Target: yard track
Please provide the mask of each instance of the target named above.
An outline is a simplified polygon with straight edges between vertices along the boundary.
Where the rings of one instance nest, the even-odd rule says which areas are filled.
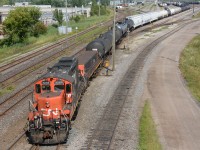
[[[34,81],[33,82],[18,90],[18,91],[11,95],[3,101],[0,102],[0,117],[4,115],[11,110],[21,102],[31,96],[33,91],[32,90],[33,85]],[[63,55],[67,52],[72,52],[72,49],[74,49],[82,42],[80,41],[76,41],[69,45],[65,48],[62,48],[60,52],[56,52],[52,57],[47,57],[47,58],[40,61],[40,65],[39,68]],[[1,79],[0,83],[1,87],[1,89],[5,88],[15,83],[19,80],[24,78],[24,76],[26,76],[36,70],[30,68],[34,67],[35,66],[27,67],[25,66],[24,70],[25,69],[31,69],[30,71],[25,74],[22,74],[21,76],[17,73],[7,77],[6,79]],[[88,33],[88,32],[93,30],[97,27],[95,26],[94,26],[78,34],[81,35]],[[51,46],[44,49],[45,50],[43,51],[52,49],[54,47],[58,47],[59,45],[58,43],[57,43],[52,46]],[[108,21],[104,23],[104,29],[106,26],[106,28],[112,24],[112,21]],[[81,49],[81,50],[72,55],[73,56],[75,56],[81,53],[81,51],[84,51],[84,49]],[[70,36],[71,41],[75,40],[77,36],[75,35],[71,37]],[[34,53],[31,57],[37,56],[41,54],[39,51],[38,53]],[[62,43],[65,44],[66,40],[65,38],[64,40],[60,41],[60,45]],[[27,60],[25,57],[22,61],[23,62]],[[118,18],[120,19],[124,16],[122,16]],[[9,64],[7,65],[11,65],[13,64]]]
[[[25,132],[24,132],[22,133],[21,133],[11,145],[6,149],[11,150],[15,147],[13,146],[17,146],[16,145],[21,139],[25,138]]]
[[[84,147],[81,149],[111,149],[111,145],[115,142],[113,138],[114,134],[115,134],[117,125],[120,120],[121,113],[127,98],[130,93],[129,94],[130,89],[135,87],[134,85],[147,59],[149,54],[153,51],[154,47],[168,37],[172,35],[184,27],[186,24],[194,22],[195,21],[190,21],[192,22],[185,22],[181,24],[181,25],[167,33],[155,40],[143,49],[136,58],[130,66],[129,69],[121,81],[112,98],[108,104],[105,110],[96,127],[96,128],[91,131],[91,135],[89,135]]]
[[[116,126],[119,120],[120,115],[124,104],[128,95],[129,90],[131,87],[132,82],[136,80],[136,74],[140,71],[143,66],[145,62],[146,56],[147,58],[149,53],[150,54],[154,47],[163,40],[167,38],[167,37],[181,29],[186,23],[182,23],[184,24],[182,25],[176,29],[171,31],[153,42],[147,47],[142,51],[133,63],[123,79],[122,80],[120,85],[116,91],[111,101],[108,105],[106,109],[102,118],[102,122],[100,121],[96,129],[92,130],[92,133],[90,137],[88,137],[88,141],[86,142],[86,146],[82,148],[85,149],[92,148],[109,149],[113,141],[112,141],[113,136],[115,132]],[[20,101],[19,101],[8,109],[6,111],[4,108],[4,112],[1,112],[0,116],[4,115],[7,112],[20,102]],[[28,95],[25,95],[23,99],[21,101],[24,99],[32,93],[32,91],[30,91]],[[5,100],[4,102],[0,104],[0,109],[6,102]],[[17,141],[14,145],[26,134],[24,133]],[[23,90],[27,89],[28,86],[32,87],[32,83],[31,85],[26,86]],[[12,96],[12,100],[13,100],[15,96]],[[23,92],[22,89],[20,93]],[[77,53],[75,55],[79,53],[77,51]],[[59,145],[58,148],[59,150]]]
[[[10,63],[0,66],[0,72],[2,72],[21,63],[22,63],[32,58],[37,57],[37,56],[42,54],[55,48],[60,47],[60,45],[65,44],[67,44],[71,42],[76,39],[76,36],[80,36],[85,34],[93,30],[98,26],[101,24],[97,24],[99,25],[93,26],[81,32],[77,33],[77,35],[70,36],[70,37],[60,40],[57,42],[46,47],[41,49],[41,50],[36,51],[27,56],[15,60],[10,62]],[[104,23],[106,24],[104,25],[109,24],[110,24],[110,21],[108,21]]]
[[[23,88],[21,89],[17,92],[6,99],[5,101],[1,102],[0,103],[0,117],[4,115],[11,110],[21,102],[31,96],[33,91],[31,90],[33,86],[34,81],[32,82]],[[152,27],[151,26],[137,29],[130,33],[130,36],[137,36],[135,35],[142,33],[140,32],[145,32],[151,30],[153,28],[158,28],[156,27],[162,26],[168,24],[177,23],[181,21],[183,21],[183,19],[180,19],[173,22],[168,22],[168,20],[164,21],[164,20],[160,23],[156,24]],[[68,46],[66,52],[69,49],[75,48],[76,45],[78,45],[78,42],[77,42]],[[24,75],[22,76],[17,78],[14,79],[16,80],[11,82],[13,83],[23,78],[24,76]],[[79,54],[81,52],[79,51],[72,56],[75,56]],[[63,51],[60,51],[62,52],[55,54],[61,56]],[[53,60],[60,56],[53,56],[52,59]],[[47,63],[44,59],[43,62],[44,66]],[[7,82],[5,81],[3,81],[4,85],[10,85],[5,83]],[[19,99],[20,98],[16,98],[20,96],[21,94],[21,98]],[[47,58],[49,62],[50,59],[51,58]],[[31,73],[32,71],[28,73],[27,74],[27,75]],[[84,49],[80,50],[83,51]]]
[[[30,90],[33,85],[34,82],[31,82],[30,84],[26,86],[16,93],[17,94],[12,95],[4,101],[0,103],[0,116],[3,116],[4,115],[14,107],[22,101],[26,99],[27,97],[31,96],[33,91],[31,90]],[[72,56],[72,57],[77,55],[80,54],[81,51],[84,51],[84,49],[80,49],[82,50],[77,52],[73,55]],[[21,99],[17,100],[17,98],[19,95],[23,95]],[[71,45],[74,46],[78,43],[73,44],[75,45]]]

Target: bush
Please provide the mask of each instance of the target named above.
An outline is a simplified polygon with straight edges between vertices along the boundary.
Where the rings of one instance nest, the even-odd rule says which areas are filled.
[[[74,16],[74,20],[76,23],[80,21],[81,17],[80,16],[76,16],[75,18]]]
[[[43,34],[47,32],[47,27],[41,22],[37,22],[33,28],[32,33],[33,36],[37,37],[41,34]]]
[[[54,24],[56,23],[52,24],[52,25],[54,28],[58,28],[58,24]]]

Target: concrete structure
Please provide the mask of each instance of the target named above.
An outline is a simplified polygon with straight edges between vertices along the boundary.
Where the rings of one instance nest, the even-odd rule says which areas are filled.
[[[51,6],[49,5],[29,5],[25,4],[27,5],[20,5],[20,7],[32,7],[32,6],[40,8],[41,13],[42,11],[41,21],[44,22],[45,25],[50,25],[54,23],[55,23],[55,21],[53,17],[53,12],[56,8],[51,8]],[[90,14],[91,8],[77,7],[73,8],[68,8],[67,13],[68,11],[68,19],[73,16],[80,15],[84,15],[88,17],[90,16]],[[7,16],[9,12],[10,11],[15,9],[17,7],[13,6],[5,5],[7,6],[1,7],[0,8],[0,24],[4,21]],[[62,11],[64,15],[63,19],[66,21],[66,8],[58,8],[56,9],[62,10]],[[19,6],[19,4],[16,5]]]

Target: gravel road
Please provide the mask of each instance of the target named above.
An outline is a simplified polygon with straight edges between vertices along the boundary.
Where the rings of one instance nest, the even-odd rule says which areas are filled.
[[[188,91],[182,78],[178,67],[179,63],[179,57],[181,52],[188,42],[195,36],[200,33],[200,27],[199,25],[200,21],[199,21],[186,26],[177,33],[171,36],[165,40],[156,47],[154,51],[155,58],[148,73],[148,77],[145,91],[143,96],[143,100],[149,99],[152,105],[153,117],[155,121],[161,143],[164,149],[168,149],[171,150],[175,149],[186,150],[200,150],[200,110],[197,104]]]

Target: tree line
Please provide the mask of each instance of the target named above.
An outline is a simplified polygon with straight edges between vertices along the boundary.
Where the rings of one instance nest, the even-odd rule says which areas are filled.
[[[66,5],[66,0],[26,0],[26,2],[29,2],[34,5],[52,5],[54,7],[65,7]],[[100,1],[101,5],[108,6],[110,4],[110,0],[67,0],[68,2],[68,6],[76,7],[74,6],[81,7],[83,4],[83,6],[87,6],[91,1],[96,3]],[[21,0],[0,0],[0,6],[5,5],[12,5],[16,2],[21,2]]]

